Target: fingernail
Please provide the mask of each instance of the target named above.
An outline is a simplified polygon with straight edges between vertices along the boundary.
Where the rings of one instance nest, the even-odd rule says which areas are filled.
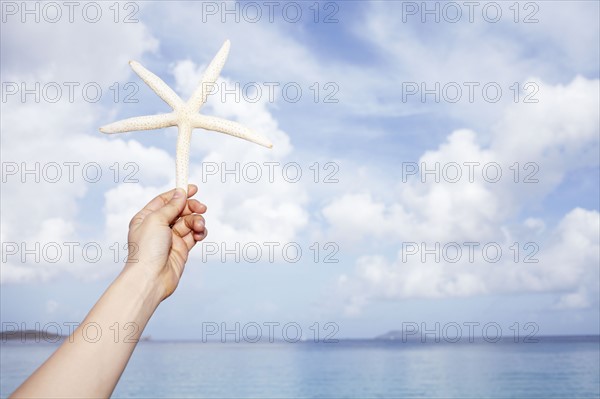
[[[174,193],[174,194],[172,198],[175,199],[180,198],[184,196],[183,190],[177,188]]]

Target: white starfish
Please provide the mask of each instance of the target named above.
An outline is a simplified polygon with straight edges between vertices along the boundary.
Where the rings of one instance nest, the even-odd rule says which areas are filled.
[[[186,103],[161,79],[137,62],[130,60],[130,66],[147,85],[174,110],[171,113],[133,117],[106,125],[100,128],[101,132],[109,134],[133,131],[158,129],[178,125],[178,131],[176,155],[176,183],[177,187],[187,191],[189,160],[189,154],[192,130],[198,127],[231,135],[271,148],[272,144],[266,139],[238,123],[197,113],[206,101],[211,88],[217,79],[226,61],[230,47],[230,41],[226,40],[221,48],[209,65],[204,73],[201,83]]]

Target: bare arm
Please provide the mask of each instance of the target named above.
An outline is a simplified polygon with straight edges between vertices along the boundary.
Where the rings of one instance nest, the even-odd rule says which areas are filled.
[[[137,249],[131,253],[123,270],[94,306],[81,324],[74,332],[10,397],[20,397],[110,397],[148,321],[162,300],[174,293],[182,274],[191,248],[207,234],[201,214],[206,211],[206,206],[195,200],[187,200],[183,190],[177,190],[179,197],[173,197],[174,189],[155,198],[134,217],[130,224],[129,243]],[[197,186],[190,185],[188,191],[190,197],[197,192]]]

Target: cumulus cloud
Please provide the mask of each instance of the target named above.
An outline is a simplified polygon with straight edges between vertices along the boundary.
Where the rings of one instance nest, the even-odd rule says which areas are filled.
[[[538,204],[561,183],[566,173],[597,164],[592,152],[598,148],[599,110],[598,96],[599,81],[577,77],[568,86],[542,84],[543,96],[538,104],[518,104],[508,108],[506,113],[492,130],[492,142],[487,146],[481,143],[476,132],[465,129],[453,131],[437,149],[427,151],[414,163],[405,162],[389,179],[388,184],[395,195],[395,201],[384,201],[367,192],[346,193],[328,203],[322,211],[336,238],[362,240],[371,235],[378,237],[386,235],[395,239],[446,240],[453,238],[467,239],[474,236],[485,238],[495,237],[501,224],[516,216],[523,207]],[[354,206],[361,211],[351,218],[346,217]]]
[[[587,306],[598,293],[598,286],[579,291],[590,281],[597,281],[598,267],[598,211],[577,208],[568,213],[554,229],[548,230],[544,220],[527,216],[520,222],[521,214],[533,205],[538,205],[560,185],[566,173],[584,166],[598,165],[598,160],[591,155],[590,149],[598,148],[599,110],[598,97],[599,81],[577,77],[568,85],[541,85],[544,94],[539,103],[528,107],[517,105],[510,107],[492,130],[493,136],[488,147],[481,144],[476,133],[470,130],[454,130],[436,150],[427,151],[419,158],[418,167],[433,170],[438,163],[439,182],[435,178],[435,174],[403,176],[404,183],[397,177],[391,184],[396,195],[396,201],[377,199],[369,192],[346,193],[327,204],[321,211],[330,226],[329,236],[346,243],[362,242],[362,248],[382,247],[382,240],[391,248],[410,243],[425,244],[425,248],[433,249],[434,243],[459,243],[465,252],[464,242],[496,243],[504,250],[504,258],[511,258],[512,244],[519,241],[521,259],[494,263],[481,258],[478,262],[443,262],[417,256],[407,258],[405,253],[414,251],[414,247],[404,248],[392,262],[385,255],[363,255],[356,262],[356,274],[340,276],[340,286],[345,294],[349,313],[357,313],[357,303],[366,304],[368,299],[387,298],[467,296],[501,292],[567,292],[557,303],[558,308]],[[503,170],[503,179],[494,183],[482,178],[482,166],[469,182],[464,164],[476,161],[480,166],[495,163]],[[518,178],[514,171],[515,162],[522,166],[529,162],[535,165],[535,183],[524,184],[522,169]],[[454,182],[455,172],[445,177],[439,170],[452,162],[462,166],[463,178]],[[538,263],[523,265],[523,256],[534,253]],[[358,210],[353,217],[347,217],[353,209]]]
[[[407,251],[399,251],[397,257],[390,261],[387,257],[379,255],[362,256],[357,260],[354,274],[340,274],[336,285],[344,300],[344,311],[350,315],[357,315],[373,300],[390,299],[467,297],[486,294],[536,292],[562,292],[555,306],[560,309],[589,307],[597,297],[598,265],[600,261],[598,240],[600,236],[599,225],[600,213],[576,208],[565,216],[543,243],[533,242],[533,246],[523,249],[526,239],[519,241],[519,259],[513,243],[509,241],[490,242],[502,249],[502,256],[497,258],[494,250],[485,255],[483,248],[488,243],[479,241],[473,252],[473,261],[469,260],[468,246],[461,242],[453,242],[462,251],[460,256],[452,249],[447,252],[442,248],[425,255],[425,251],[434,249],[435,243],[430,242],[419,248],[411,246],[402,247]],[[437,251],[439,259],[434,258]],[[414,242],[418,246],[422,243]]]
[[[173,161],[164,150],[142,146],[139,142],[122,137],[110,138],[99,133],[98,128],[107,113],[114,113],[110,106],[113,93],[109,87],[131,75],[126,61],[141,57],[143,53],[156,51],[158,43],[142,22],[132,24],[114,23],[106,4],[103,11],[107,17],[94,24],[86,22],[80,16],[71,24],[66,16],[57,23],[21,23],[18,15],[3,25],[2,46],[3,83],[17,85],[20,93],[8,96],[2,102],[3,125],[2,130],[3,179],[1,224],[3,245],[19,245],[19,252],[2,260],[1,283],[47,279],[63,272],[73,273],[82,277],[89,276],[99,265],[81,258],[81,247],[89,242],[100,243],[105,253],[110,253],[109,244],[105,243],[101,220],[103,207],[96,193],[123,181],[128,177],[147,183],[163,182]],[[36,248],[43,261],[37,261],[31,256],[22,257],[21,248],[29,249]],[[96,103],[96,93],[87,97],[82,88],[87,84],[100,88]],[[77,256],[70,260],[68,244],[78,243]],[[38,99],[32,93],[21,99],[21,89],[33,90],[38,84]],[[44,90],[48,87],[59,87],[59,92]],[[62,256],[55,262],[56,250],[62,251]],[[112,43],[108,46],[97,45],[103,42]]]

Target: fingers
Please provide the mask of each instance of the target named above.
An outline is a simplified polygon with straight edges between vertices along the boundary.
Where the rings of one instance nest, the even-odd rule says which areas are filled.
[[[188,199],[188,202],[185,207],[180,216],[185,216],[194,213],[202,213],[206,212],[206,205],[202,204],[198,201],[194,199]],[[162,200],[162,205],[157,201],[159,205],[154,211],[159,209],[167,203],[173,195],[174,189],[158,196],[155,200],[157,200],[160,196],[160,200]],[[198,192],[198,186],[191,184],[188,187],[188,198],[190,198]],[[192,209],[189,204],[190,200],[194,202],[194,206]],[[148,203],[147,208],[149,204]]]
[[[205,227],[203,231],[200,233],[193,233],[193,237],[195,241],[196,242],[200,241],[206,238],[208,234],[208,229]]]
[[[183,238],[183,239],[186,244],[188,248],[188,251],[192,249],[196,243],[206,238],[208,232],[206,228],[204,228],[204,229],[201,233],[192,232],[184,237]]]
[[[130,228],[135,225],[141,224],[147,216],[159,210],[169,203],[176,189],[173,189],[159,195],[153,199],[139,212],[133,217],[130,223]],[[198,186],[189,183],[188,188],[188,198],[194,196],[198,191]],[[187,204],[185,210],[189,210]],[[207,210],[204,208],[204,213]],[[203,212],[194,212],[197,213],[203,213]]]
[[[192,197],[194,195],[198,192],[198,188],[196,185],[192,184],[188,184],[188,198]]]
[[[172,197],[169,202],[165,204],[162,208],[152,213],[149,217],[153,219],[153,220],[157,220],[160,224],[169,226],[178,219],[180,215],[186,206],[187,200],[185,192],[181,189],[176,189],[174,192]]]
[[[204,218],[200,215],[195,214],[191,214],[180,218],[174,225],[172,229],[175,234],[182,238],[189,234],[190,232],[199,233],[203,232],[205,228],[205,222]]]
[[[193,199],[188,199],[186,206],[181,215],[182,216],[186,216],[194,213],[197,214],[201,214],[205,213],[207,209],[206,205],[201,203],[197,200]]]
[[[176,189],[173,189],[159,195],[149,202],[144,208],[149,210],[153,212],[157,211],[167,204],[171,199]],[[198,189],[197,185],[190,184],[188,187],[188,197],[191,197],[197,193]]]
[[[188,251],[192,249],[196,242],[205,238],[207,233],[206,230],[204,218],[200,215],[189,215],[179,219],[172,228],[174,234],[182,238],[187,247]]]

